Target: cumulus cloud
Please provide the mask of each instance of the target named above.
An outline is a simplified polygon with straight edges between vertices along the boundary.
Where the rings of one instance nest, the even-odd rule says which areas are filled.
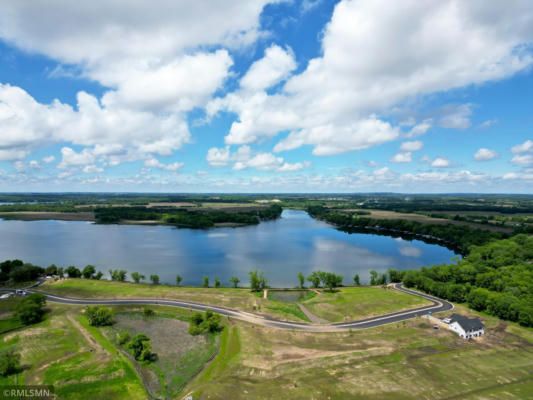
[[[527,139],[524,143],[514,146],[510,149],[513,154],[532,153],[533,153],[533,141]]]
[[[233,170],[241,170],[249,168],[255,168],[259,170],[285,172],[291,172],[300,170],[311,165],[309,162],[287,163],[282,157],[278,157],[270,153],[260,152],[255,154],[248,145],[240,146],[233,154],[231,153],[229,146],[222,148],[213,148],[209,149],[206,159],[211,166],[218,167],[222,167],[234,163]]]
[[[412,161],[412,153],[410,152],[401,152],[399,153],[398,153],[389,160],[390,162],[403,163],[408,163]]]
[[[432,119],[427,119],[412,127],[406,135],[406,137],[411,138],[420,136],[424,134],[431,128],[432,124]]]
[[[54,160],[55,162],[55,156],[51,155],[52,156],[43,157],[42,162],[43,160],[43,162],[48,164],[53,162]]]
[[[480,148],[474,155],[474,160],[479,161],[486,161],[493,160],[499,157],[499,155],[496,151],[485,148]]]
[[[180,162],[176,162],[169,164],[165,164],[161,163],[158,159],[152,158],[147,160],[144,163],[145,166],[155,168],[163,169],[169,171],[176,171],[180,169],[184,164]]]
[[[511,159],[511,163],[514,164],[527,166],[529,165],[533,165],[533,155],[529,154],[526,154],[522,155],[516,155]]]
[[[451,164],[450,160],[444,157],[438,157],[432,161],[430,165],[432,166],[430,167],[441,168],[446,168],[451,166]]]
[[[263,92],[253,94],[237,91],[211,103],[208,108],[213,113],[222,110],[238,113],[238,120],[233,123],[226,139],[227,144],[250,144],[287,130],[291,133],[276,146],[275,151],[289,150],[305,145],[314,145],[313,155],[329,155],[366,148],[396,139],[398,133],[394,127],[372,115],[380,115],[396,105],[413,97],[504,78],[531,65],[533,58],[521,45],[530,42],[533,35],[533,12],[524,2],[514,1],[511,8],[508,2],[499,1],[488,4],[477,2],[431,1],[421,5],[415,0],[392,4],[386,0],[367,2],[344,0],[336,5],[332,18],[324,31],[321,56],[310,60],[303,72],[290,76],[278,93],[268,95]],[[445,106],[436,124],[444,128],[465,129],[471,126],[472,104]],[[410,136],[422,135],[431,125],[429,120],[412,129]],[[361,125],[370,120],[374,127],[361,133]],[[397,42],[414,44],[407,46],[398,46]],[[446,32],[446,35],[434,35],[435,31]],[[511,23],[514,30],[507,29]]]
[[[400,150],[403,151],[408,151],[412,152],[420,150],[423,146],[423,142],[421,141],[406,141],[408,142],[403,142],[400,147]]]

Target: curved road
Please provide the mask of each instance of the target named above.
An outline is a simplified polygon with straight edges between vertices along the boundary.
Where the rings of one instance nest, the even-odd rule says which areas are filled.
[[[222,315],[244,321],[273,328],[314,332],[328,332],[366,329],[406,320],[431,313],[441,312],[453,309],[453,304],[441,299],[404,288],[402,284],[394,284],[394,289],[401,291],[408,294],[418,296],[431,301],[433,305],[383,315],[349,322],[325,324],[315,324],[284,321],[257,314],[229,308],[179,300],[155,299],[78,299],[59,296],[28,288],[23,290],[30,292],[39,292],[46,295],[48,302],[76,305],[115,305],[119,304],[134,305],[160,305],[171,306],[200,311],[211,310]]]

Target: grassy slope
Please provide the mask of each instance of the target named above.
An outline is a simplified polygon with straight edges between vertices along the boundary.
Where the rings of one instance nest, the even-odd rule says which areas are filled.
[[[12,348],[21,353],[24,370],[19,374],[0,379],[0,384],[53,384],[57,395],[62,399],[92,399],[97,398],[132,399],[144,399],[146,395],[139,378],[130,362],[123,356],[118,355],[114,347],[96,328],[90,327],[84,317],[80,316],[80,309],[76,307],[54,305],[49,307],[53,310],[44,321],[38,324],[0,336],[0,349]]]
[[[372,287],[359,287],[357,288],[344,288],[334,293],[326,291],[322,291],[322,295],[318,295],[311,299],[303,302],[306,308],[316,315],[332,322],[339,322],[347,320],[354,320],[422,306],[429,305],[432,303],[422,298],[410,295],[391,289],[384,289]]]
[[[251,293],[249,289],[184,287],[179,287],[164,285],[138,284],[118,282],[103,280],[99,281],[82,279],[67,279],[55,282],[48,282],[40,288],[44,291],[69,297],[86,298],[160,298],[177,299],[229,307],[251,312],[261,313],[276,318],[297,321],[309,321],[295,303],[285,303],[272,299],[262,299],[262,293],[256,294]],[[378,288],[361,287],[363,288],[345,288],[334,294],[328,292],[304,301],[306,307],[318,316],[334,322],[343,320],[345,315],[351,320],[425,305],[430,303],[420,298],[390,290],[386,291]]]
[[[306,399],[310,398],[411,399],[429,398],[434,399],[462,398],[477,399],[526,399],[533,391],[533,331],[489,317],[483,317],[489,333],[479,341],[464,341],[448,330],[434,330],[426,320],[418,319],[368,330],[335,334],[317,334],[283,331],[236,322],[223,339],[221,353],[199,378],[188,387],[186,393],[195,393],[199,399]],[[456,311],[470,313],[460,306]]]

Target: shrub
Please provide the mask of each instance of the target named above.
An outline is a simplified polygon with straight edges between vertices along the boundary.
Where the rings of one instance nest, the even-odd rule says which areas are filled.
[[[0,353],[0,375],[4,377],[12,374],[20,372],[20,355],[12,350],[5,350]]]
[[[143,310],[143,316],[146,317],[150,317],[154,316],[155,312],[151,309],[147,307],[144,307]]]
[[[132,350],[133,355],[136,360],[141,361],[151,361],[153,357],[151,350],[151,346],[150,339],[146,334],[140,333],[133,337],[127,347]]]
[[[210,310],[206,310],[205,314],[198,312],[194,313],[190,320],[189,333],[192,335],[197,335],[208,332],[213,333],[221,331],[223,328],[220,321],[220,315],[214,313]]]
[[[21,301],[16,305],[15,314],[24,325],[27,325],[39,322],[41,321],[44,315],[44,307],[46,303],[46,297],[39,293],[33,293]]]
[[[102,306],[88,306],[85,312],[85,315],[89,322],[91,326],[108,326],[114,323],[112,311],[108,307]]]
[[[130,341],[131,336],[130,335],[127,331],[122,331],[124,332],[121,332],[118,338],[118,343],[121,345],[123,345]]]

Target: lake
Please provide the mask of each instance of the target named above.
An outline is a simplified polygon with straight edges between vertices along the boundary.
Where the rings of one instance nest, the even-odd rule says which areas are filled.
[[[174,283],[176,274],[182,275],[184,285],[201,285],[203,275],[208,276],[212,285],[215,276],[219,277],[223,285],[228,285],[230,276],[237,276],[244,284],[248,284],[248,270],[255,268],[264,271],[272,287],[295,287],[298,283],[297,274],[300,270],[306,276],[314,270],[330,271],[343,275],[345,284],[351,284],[353,275],[358,272],[362,282],[368,282],[370,269],[385,273],[388,267],[395,269],[406,269],[449,262],[456,254],[444,247],[415,240],[411,241],[370,234],[350,234],[336,230],[331,225],[313,219],[304,211],[284,210],[280,219],[245,227],[204,230],[178,229],[166,226],[102,225],[79,221],[28,221],[0,220],[0,260],[17,258],[45,267],[53,263],[63,267],[74,265],[81,269],[88,264],[93,264],[109,278],[108,269],[124,269],[130,272],[142,272],[148,279],[151,274],[159,274],[161,282]]]

